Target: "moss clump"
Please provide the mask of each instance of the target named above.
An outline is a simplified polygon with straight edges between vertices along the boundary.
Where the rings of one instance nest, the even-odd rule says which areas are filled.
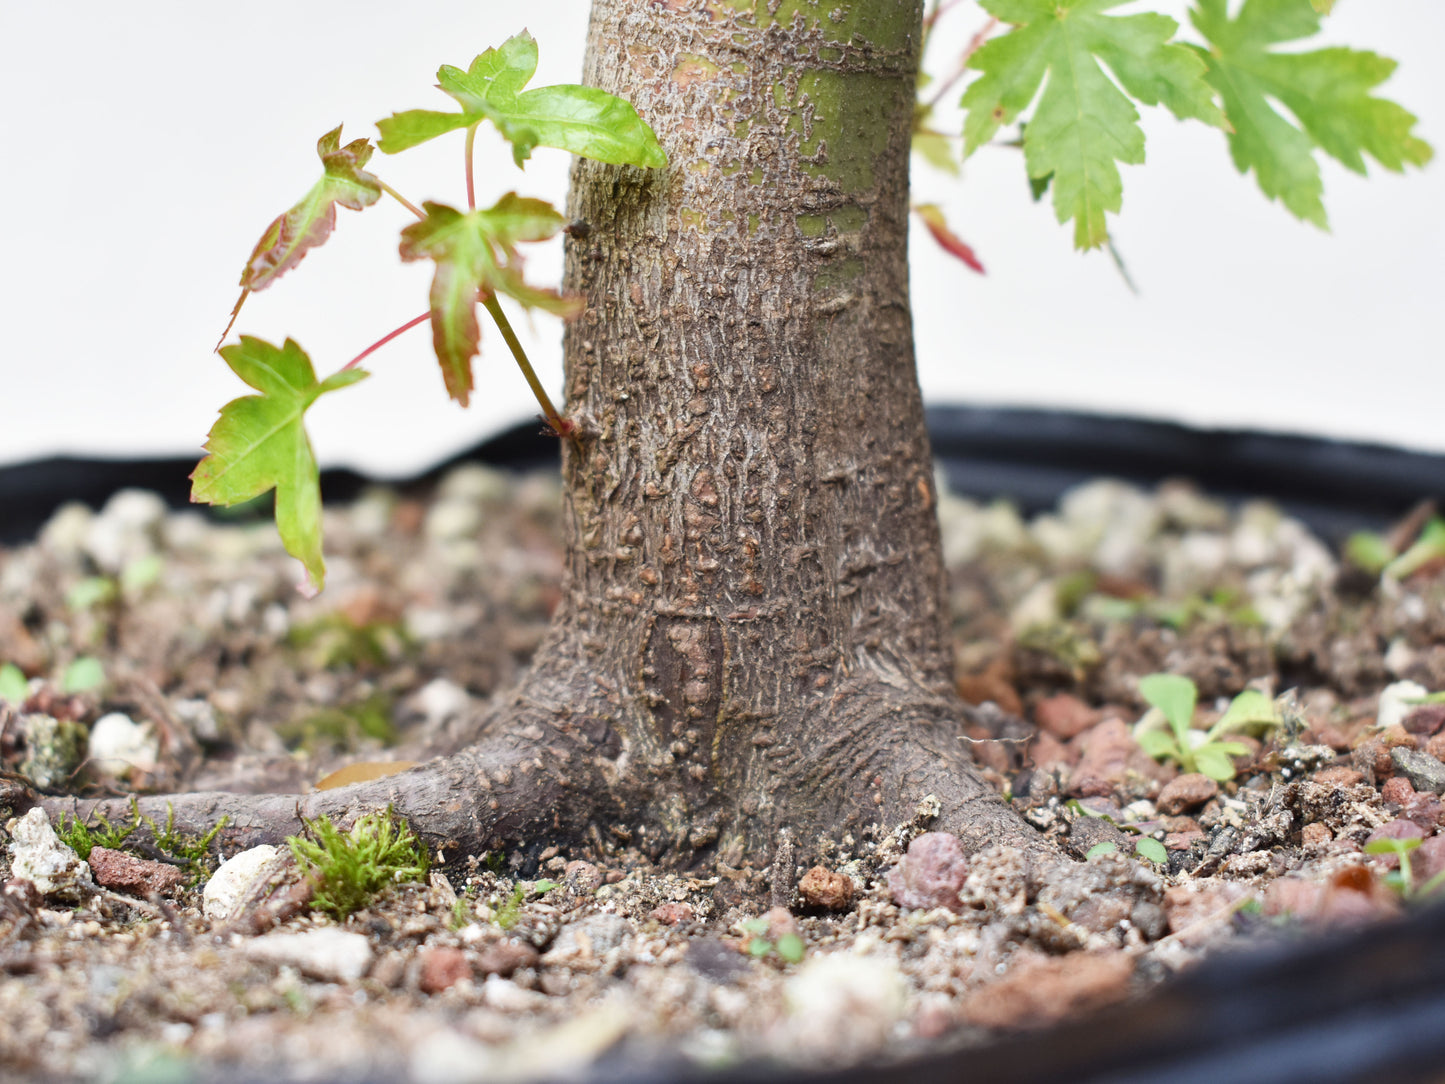
[[[315,888],[310,906],[341,920],[370,903],[381,891],[394,884],[425,879],[429,865],[426,851],[405,822],[389,805],[385,811],[369,814],[358,819],[348,833],[340,831],[328,817],[304,822],[310,838],[290,837],[287,842],[297,862]]]

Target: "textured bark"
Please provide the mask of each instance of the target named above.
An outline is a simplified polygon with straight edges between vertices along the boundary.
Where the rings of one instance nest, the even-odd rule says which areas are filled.
[[[816,3],[805,0],[596,0],[585,81],[628,98],[653,126],[672,161],[663,172],[579,162],[574,169],[566,285],[589,303],[566,333],[567,409],[580,434],[564,451],[568,562],[560,610],[523,687],[454,740],[465,751],[392,779],[294,800],[207,796],[175,801],[179,818],[233,816],[232,839],[253,841],[296,830],[298,816],[393,803],[434,842],[463,853],[581,841],[630,843],[656,859],[766,864],[784,828],[807,854],[815,840],[908,819],[920,798],[938,796],[946,825],[982,841],[1030,839],[1027,829],[970,770],[954,697],[931,461],[914,367],[907,285],[908,150],[922,16],[919,0]]]

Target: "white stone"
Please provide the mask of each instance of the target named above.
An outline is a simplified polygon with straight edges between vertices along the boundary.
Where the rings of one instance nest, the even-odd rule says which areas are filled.
[[[224,921],[231,918],[236,908],[263,870],[279,853],[276,847],[269,845],[260,845],[239,853],[221,864],[205,885],[203,891],[203,914],[214,921]]]
[[[482,521],[482,513],[476,504],[470,501],[452,498],[439,500],[427,512],[423,527],[425,537],[432,542],[445,542],[465,539],[475,535],[480,528]]]
[[[84,504],[71,501],[61,506],[44,525],[38,535],[41,548],[52,554],[66,558],[77,558],[84,552],[85,540],[94,518],[94,513]]]
[[[118,574],[129,564],[155,552],[159,538],[159,532],[168,508],[163,499],[153,492],[127,488],[113,495],[90,524],[84,542],[85,550],[102,570],[111,574]]]
[[[458,500],[476,503],[505,501],[510,497],[512,487],[509,477],[499,470],[479,464],[463,464],[450,471],[438,486],[438,497],[447,500]]]
[[[254,960],[292,966],[311,977],[330,982],[353,982],[361,978],[371,965],[373,951],[365,935],[331,927],[325,927],[296,933],[286,932],[272,933],[243,942],[245,956]]]
[[[159,739],[150,723],[136,723],[123,713],[114,712],[104,716],[95,723],[90,732],[87,752],[91,767],[120,779],[134,771],[153,772],[159,763]]]
[[[89,865],[57,836],[43,808],[38,806],[28,811],[23,817],[11,820],[6,827],[11,837],[9,847],[12,877],[30,882],[43,897],[53,895],[75,898],[85,894],[85,889],[92,886]]]
[[[484,1081],[496,1079],[494,1054],[490,1047],[451,1029],[439,1028],[426,1038],[414,1044],[409,1060],[410,1078],[416,1084],[480,1084]]]
[[[1391,683],[1380,694],[1378,705],[1376,723],[1382,729],[1402,723],[1404,719],[1420,705],[1416,702],[1428,696],[1429,690],[1415,682],[1409,681]]]
[[[424,725],[431,727],[441,726],[448,721],[461,715],[469,709],[472,699],[465,689],[445,678],[436,678],[420,689],[411,700],[411,706],[423,716]]]
[[[809,957],[785,983],[784,996],[789,1018],[779,1024],[783,1041],[791,1037],[801,1049],[815,1053],[858,1052],[878,1047],[905,1010],[906,982],[896,963],[890,958],[843,952]]]

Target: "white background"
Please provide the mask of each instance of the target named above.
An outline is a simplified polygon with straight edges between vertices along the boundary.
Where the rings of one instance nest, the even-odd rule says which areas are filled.
[[[0,213],[4,220],[0,296],[0,464],[52,453],[188,454],[197,450],[220,404],[245,390],[210,351],[238,291],[234,283],[258,234],[316,179],[315,138],[345,120],[345,139],[374,134],[373,121],[399,109],[451,106],[432,86],[439,63],[459,65],[527,24],[543,49],[535,85],[578,79],[585,30],[586,0],[533,0],[524,6],[482,0],[324,5],[268,0],[232,5],[157,0],[6,3],[0,9]],[[1048,206],[1031,203],[1017,150],[982,148],[960,183],[917,169],[916,198],[938,201],[989,268],[985,278],[966,271],[914,231],[914,297],[923,388],[929,401],[1040,405],[1365,438],[1445,452],[1445,377],[1440,340],[1445,168],[1396,176],[1376,168],[1368,181],[1325,163],[1330,235],[1295,221],[1232,168],[1220,133],[1149,111],[1148,167],[1125,169],[1125,210],[1113,234],[1142,293],[1131,295],[1104,254],[1078,255]],[[319,403],[310,420],[320,459],[392,476],[410,473],[537,411],[495,332],[486,333],[472,409],[446,401],[423,327],[370,358],[371,380]],[[293,335],[326,374],[380,335],[424,310],[430,267],[398,263],[394,236],[409,216],[386,199],[362,215],[341,211],[337,234],[271,291],[250,298],[238,328],[276,341]],[[1403,62],[1384,92],[1423,117],[1418,134],[1445,144],[1445,70],[1436,60],[1445,25],[1441,0],[1341,0],[1325,28],[1330,41],[1374,48]],[[371,167],[414,200],[463,201],[460,134],[392,159],[378,154]],[[567,156],[540,149],[522,175],[492,135],[478,138],[481,202],[515,187],[562,203]],[[539,315],[534,333],[518,326],[549,388],[560,389],[560,325]],[[949,14],[930,60],[936,70],[985,18],[968,2]],[[557,281],[559,248],[532,257],[533,278]],[[1184,3],[1150,4],[1183,18]]]

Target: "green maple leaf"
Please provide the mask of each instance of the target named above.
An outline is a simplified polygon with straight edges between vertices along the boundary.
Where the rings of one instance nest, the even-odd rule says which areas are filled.
[[[1271,199],[1278,199],[1299,218],[1327,228],[1319,167],[1313,153],[1318,147],[1357,173],[1366,173],[1365,153],[1393,172],[1425,164],[1434,152],[1411,132],[1417,118],[1398,105],[1369,93],[1392,74],[1396,62],[1373,53],[1340,47],[1301,53],[1270,52],[1270,47],[1309,37],[1320,30],[1320,18],[1310,0],[1246,0],[1235,19],[1229,19],[1226,0],[1198,0],[1190,19],[1210,45],[1198,51],[1208,65],[1208,81],[1219,91],[1234,132],[1228,137],[1233,160],[1241,173],[1253,170],[1260,188]],[[1279,101],[1293,113],[1298,126],[1280,114],[1270,101]]]
[[[467,71],[446,64],[437,72],[439,87],[462,106],[460,114],[411,109],[378,122],[380,150],[390,155],[448,132],[490,120],[513,146],[514,159],[520,167],[536,145],[553,147],[607,163],[659,168],[666,165],[667,158],[650,127],[641,120],[632,104],[599,89],[577,85],[556,85],[523,91],[537,67],[537,44],[526,31],[477,56]]]
[[[254,248],[241,275],[242,293],[232,311],[221,340],[228,335],[249,293],[264,289],[302,260],[309,250],[323,244],[335,229],[337,204],[353,210],[360,210],[373,204],[381,197],[382,189],[377,178],[363,169],[375,150],[368,139],[357,139],[341,147],[340,140],[342,126],[338,126],[318,139],[317,152],[323,164],[323,175],[299,202],[272,221]]]
[[[324,243],[335,227],[337,203],[352,210],[360,210],[375,203],[383,193],[377,178],[363,169],[374,151],[368,139],[356,139],[342,147],[340,141],[342,127],[338,126],[318,139],[317,152],[323,164],[324,174],[300,201],[272,222],[256,246],[244,269],[240,284],[243,288],[254,291],[263,289],[300,262],[309,250]]]
[[[306,567],[310,594],[322,589],[325,570],[321,547],[321,503],[318,467],[303,425],[303,414],[321,394],[356,383],[370,374],[362,370],[343,370],[318,383],[310,359],[292,339],[280,348],[252,336],[242,336],[240,343],[220,349],[221,356],[241,379],[261,393],[238,398],[225,405],[204,446],[207,452],[191,476],[193,501],[227,506],[255,498],[275,488],[275,520],[285,548]]]
[[[566,316],[576,312],[579,302],[550,290],[532,287],[523,280],[516,245],[521,242],[545,240],[557,234],[566,219],[546,202],[508,193],[490,208],[465,213],[440,203],[424,202],[426,218],[403,229],[400,252],[404,261],[431,259],[437,264],[430,292],[430,311],[434,345],[449,395],[466,407],[473,384],[471,359],[477,354],[480,336],[475,304],[501,292],[526,305]]]
[[[963,95],[965,155],[972,152],[1039,98],[1023,134],[1026,167],[1031,180],[1052,176],[1053,201],[1059,222],[1075,221],[1075,246],[1089,249],[1107,241],[1106,213],[1120,210],[1123,184],[1116,164],[1144,162],[1144,136],[1131,98],[1149,105],[1163,104],[1179,118],[1195,118],[1220,127],[1227,125],[1204,78],[1205,66],[1187,47],[1169,43],[1179,24],[1154,12],[1121,17],[1103,14],[1128,0],[982,0],[983,8],[1015,28],[980,47],[968,64],[983,74]],[[1099,62],[1105,63],[1127,95],[1105,73]]]

